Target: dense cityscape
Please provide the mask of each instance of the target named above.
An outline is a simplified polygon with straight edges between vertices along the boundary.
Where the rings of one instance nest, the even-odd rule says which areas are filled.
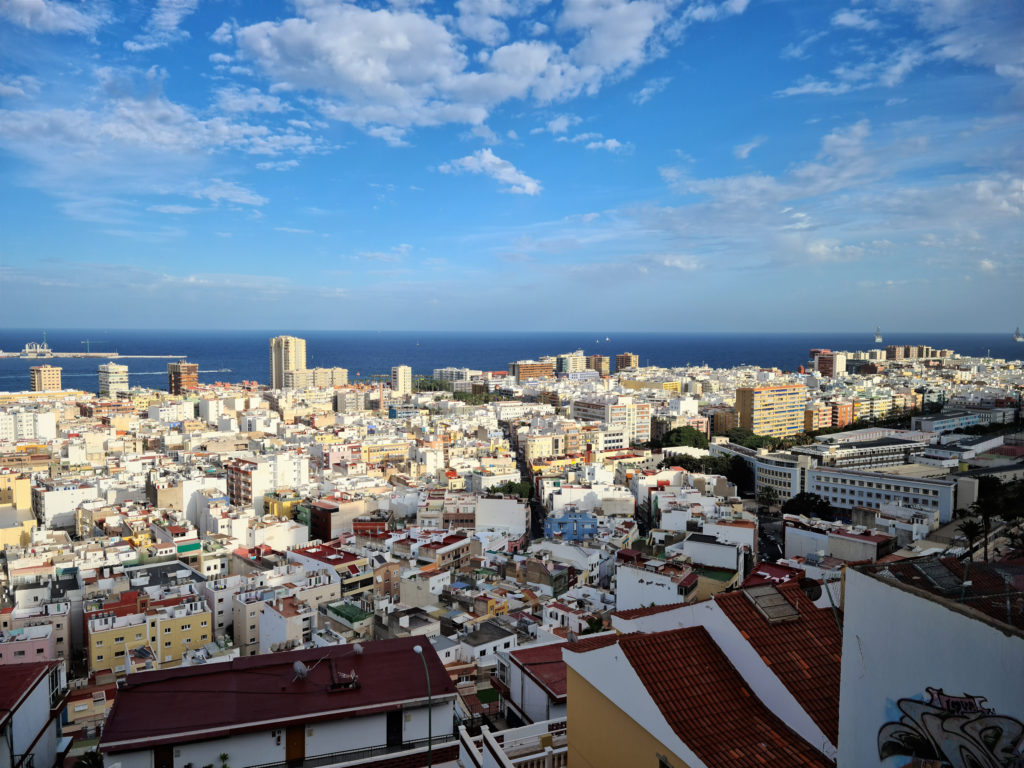
[[[52,349],[31,343],[29,389],[0,393],[0,535],[4,551],[0,643],[9,738],[19,765],[91,760],[131,767],[332,765],[641,765],[645,743],[664,765],[864,765],[886,758],[950,760],[949,742],[932,739],[935,722],[958,729],[957,749],[980,765],[1013,765],[1024,731],[1017,707],[1024,654],[1024,433],[1019,426],[1024,363],[917,345],[884,345],[864,350],[811,349],[800,369],[643,366],[632,352],[604,355],[575,350],[512,362],[501,372],[447,366],[415,373],[407,364],[354,383],[346,367],[307,367],[306,339],[282,335],[268,340],[267,384],[200,383],[196,363],[169,361],[165,388],[130,387],[128,364],[99,363],[94,391],[65,388]],[[970,725],[997,729],[998,739],[976,736]],[[920,630],[949,642],[915,642]],[[926,669],[928,700],[916,698]]]
[[[0,0],[0,768],[1024,768],[1024,1],[989,0]]]

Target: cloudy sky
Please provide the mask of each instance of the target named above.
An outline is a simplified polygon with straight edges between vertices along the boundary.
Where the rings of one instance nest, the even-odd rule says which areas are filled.
[[[1017,0],[887,0],[856,2],[745,0],[384,0],[376,2],[197,0],[138,2],[0,0],[0,322],[7,326],[415,329],[813,330],[1007,330],[1024,321],[1024,4]]]

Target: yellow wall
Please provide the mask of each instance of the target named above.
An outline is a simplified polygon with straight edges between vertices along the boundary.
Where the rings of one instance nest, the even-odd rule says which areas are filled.
[[[20,525],[0,529],[0,551],[8,546],[18,546],[22,547],[27,546],[31,541],[31,533],[36,524],[35,518],[30,520],[22,521]]]
[[[673,381],[649,381],[625,379],[619,379],[619,385],[627,389],[640,390],[646,389],[661,390],[668,392],[677,393],[681,393],[681,382],[677,380]]]
[[[673,768],[689,768],[688,764],[673,753],[570,667],[567,667],[567,709],[569,765],[573,768],[658,768],[660,756],[664,756]]]
[[[0,474],[0,505],[10,505],[17,509],[31,509],[31,480],[26,476],[20,476],[12,473]]]

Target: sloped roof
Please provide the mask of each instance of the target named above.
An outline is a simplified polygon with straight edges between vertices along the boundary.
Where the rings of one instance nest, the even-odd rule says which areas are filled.
[[[842,633],[831,609],[816,607],[795,582],[777,585],[777,590],[799,613],[799,619],[774,624],[765,619],[741,590],[715,595],[715,601],[754,649],[834,745],[838,743],[838,716]]]
[[[834,764],[800,737],[771,712],[750,689],[702,626],[657,633],[621,637],[619,644],[627,659],[676,735],[706,764],[718,768],[763,768],[773,766],[825,768]]]
[[[287,721],[306,722],[354,717],[395,708],[402,702],[428,698],[422,660],[412,647],[420,645],[428,665],[432,695],[436,698],[457,693],[455,687],[431,644],[423,638],[403,638],[366,643],[357,654],[354,644],[238,658],[230,662],[131,674],[119,690],[99,747],[105,752],[132,750],[170,743],[180,744],[254,730],[269,730]],[[292,664],[300,660],[309,672],[299,679]],[[359,684],[354,687],[343,685],[354,670]]]

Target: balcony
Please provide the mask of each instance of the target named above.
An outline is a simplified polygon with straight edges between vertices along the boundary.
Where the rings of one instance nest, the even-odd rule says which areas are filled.
[[[568,764],[566,720],[550,720],[504,731],[492,732],[485,726],[478,737],[471,737],[463,726],[459,730],[459,763],[467,768],[565,768]]]
[[[501,696],[506,699],[509,699],[510,688],[507,683],[500,678],[497,674],[491,674],[490,679],[493,688],[498,691]]]

